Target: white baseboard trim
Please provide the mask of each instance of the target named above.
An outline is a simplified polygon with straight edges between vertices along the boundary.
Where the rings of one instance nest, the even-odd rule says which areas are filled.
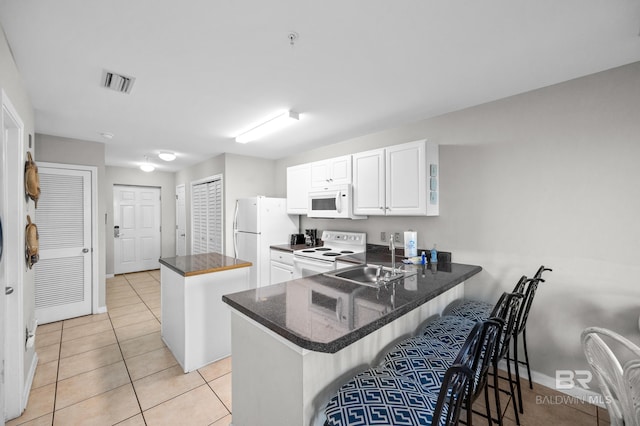
[[[607,409],[602,396],[600,393],[577,386],[571,389],[558,389],[556,383],[556,379],[536,371],[531,371],[531,381],[541,385],[552,389],[564,394],[573,399],[572,401],[565,397],[543,397],[541,403],[545,404],[565,404],[578,401],[589,403]],[[528,378],[526,366],[520,366],[519,371],[521,378]],[[501,360],[498,367],[506,371],[507,366],[505,360]],[[512,369],[512,373],[515,377],[515,373]]]
[[[21,413],[25,410],[27,406],[31,388],[33,383],[38,362],[38,357],[37,353],[34,353],[29,371],[27,376],[25,385],[23,391],[21,409]]]
[[[113,274],[106,274],[105,277],[105,278],[109,279],[107,278],[114,278],[115,275]]]
[[[106,305],[102,305],[104,306],[99,306],[97,309],[96,314],[100,314],[108,312],[107,307]]]

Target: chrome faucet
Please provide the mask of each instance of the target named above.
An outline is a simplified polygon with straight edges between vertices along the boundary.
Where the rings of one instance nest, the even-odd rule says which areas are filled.
[[[391,270],[392,268],[391,274],[393,277],[396,273],[395,258],[395,251],[394,236],[392,232],[389,241],[389,246],[391,253]]]

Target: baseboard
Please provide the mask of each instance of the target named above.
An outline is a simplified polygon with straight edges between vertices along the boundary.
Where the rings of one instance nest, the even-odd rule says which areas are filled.
[[[102,305],[104,306],[99,306],[96,311],[96,314],[101,314],[106,313],[108,312],[107,307],[106,305]]]
[[[106,273],[105,278],[109,279],[110,278],[114,278],[115,275],[113,274],[107,274]]]
[[[24,388],[22,397],[21,412],[23,412],[27,406],[31,388],[33,383],[38,362],[38,356],[35,352],[26,380]]]
[[[592,404],[606,409],[602,395],[596,392],[576,386],[570,389],[558,389],[556,383],[556,378],[532,370],[531,375],[531,381],[557,391],[568,396],[565,397],[561,396],[555,397],[542,397],[539,403],[549,405],[570,404],[568,403],[582,402]],[[521,378],[528,378],[526,367],[520,365],[519,371]],[[499,363],[498,367],[506,371],[507,366],[505,359]]]

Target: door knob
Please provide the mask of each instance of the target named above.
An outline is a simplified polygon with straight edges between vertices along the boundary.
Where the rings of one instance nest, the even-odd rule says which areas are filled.
[[[8,295],[12,294],[14,290],[13,287],[5,287],[5,294]]]
[[[84,253],[88,253],[89,251],[89,249],[87,248],[83,248],[82,252]]]

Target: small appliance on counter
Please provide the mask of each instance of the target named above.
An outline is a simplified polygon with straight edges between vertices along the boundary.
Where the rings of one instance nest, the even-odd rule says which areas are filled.
[[[290,237],[290,245],[292,246],[300,244],[305,244],[305,234],[291,234]]]
[[[317,244],[317,229],[306,229],[305,232],[305,244],[308,246],[316,246]]]

